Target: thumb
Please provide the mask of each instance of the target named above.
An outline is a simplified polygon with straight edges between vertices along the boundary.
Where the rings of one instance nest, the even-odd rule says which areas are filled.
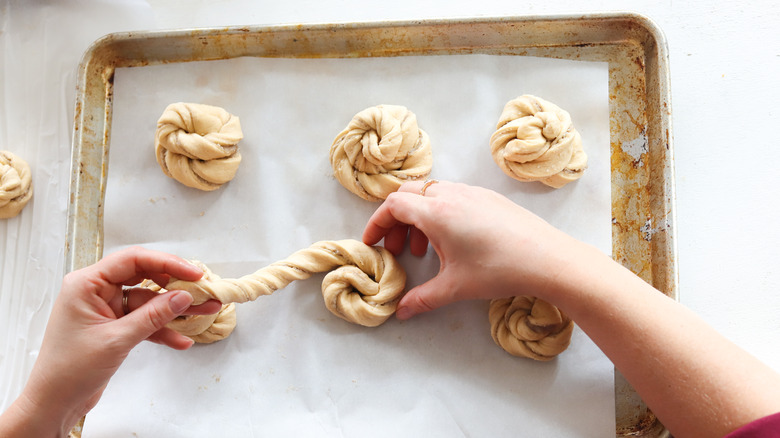
[[[454,301],[453,292],[452,288],[448,287],[440,274],[423,284],[413,288],[406,293],[399,302],[396,315],[399,319],[404,320],[408,319],[416,315],[436,309]]]
[[[117,321],[121,323],[125,326],[126,332],[130,334],[131,338],[135,345],[148,338],[185,311],[193,302],[192,296],[188,293],[184,291],[170,291],[152,298],[143,305]]]

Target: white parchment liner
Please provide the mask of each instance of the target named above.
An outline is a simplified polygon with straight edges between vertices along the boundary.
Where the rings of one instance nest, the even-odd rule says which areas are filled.
[[[579,239],[611,253],[610,168],[607,64],[510,56],[460,55],[361,59],[240,59],[120,69],[116,72],[110,160],[105,210],[105,255],[127,245],[140,245],[203,261],[224,278],[248,274],[318,240],[360,239],[365,223],[378,204],[367,202],[348,192],[333,178],[327,154],[332,140],[358,111],[377,104],[407,105],[431,138],[434,158],[433,177],[489,187],[504,194]],[[611,436],[614,432],[613,366],[595,345],[577,328],[570,348],[553,362],[543,363],[512,357],[495,345],[490,337],[486,302],[460,302],[403,323],[393,319],[374,330],[350,324],[330,314],[321,300],[319,275],[238,308],[238,328],[228,340],[179,353],[147,342],[134,350],[109,385],[97,407],[88,415],[83,436],[315,436],[319,437],[396,436]],[[539,183],[521,183],[507,177],[491,159],[488,141],[505,102],[521,94],[537,94],[569,111],[589,157],[589,168],[582,179],[555,191]],[[240,118],[245,138],[240,144],[243,161],[235,179],[214,193],[191,189],[165,176],[155,161],[153,145],[157,119],[168,104],[180,101],[221,106]],[[409,287],[426,281],[438,272],[438,260],[431,250],[422,260],[406,254],[400,258],[409,273]]]

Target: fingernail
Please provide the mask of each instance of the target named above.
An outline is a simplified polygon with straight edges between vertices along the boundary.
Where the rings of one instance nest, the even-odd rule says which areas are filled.
[[[191,305],[193,301],[193,297],[189,293],[185,292],[177,292],[171,299],[169,303],[170,308],[174,313],[179,314],[183,312]]]
[[[398,319],[405,320],[411,318],[413,315],[412,311],[407,307],[402,307],[397,309],[396,315]]]

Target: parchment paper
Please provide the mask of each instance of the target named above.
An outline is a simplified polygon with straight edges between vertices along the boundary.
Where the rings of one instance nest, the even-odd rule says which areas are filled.
[[[466,55],[359,59],[240,59],[122,69],[116,71],[110,161],[105,209],[105,254],[136,244],[203,261],[224,278],[245,275],[320,240],[360,238],[365,223],[378,204],[367,202],[347,191],[333,178],[327,154],[334,137],[359,110],[378,104],[401,104],[413,111],[433,142],[434,165],[432,177],[484,186],[499,191],[576,237],[611,253],[608,86],[607,64],[508,56]],[[542,363],[510,356],[494,344],[490,336],[486,301],[461,302],[402,323],[394,319],[374,329],[352,325],[330,314],[321,300],[320,275],[238,307],[238,327],[228,339],[179,353],[147,342],[132,352],[109,385],[97,407],[87,417],[84,436],[347,436],[554,436],[612,436],[614,432],[613,365],[578,328],[569,349],[552,362]],[[582,179],[556,191],[538,183],[520,183],[505,175],[491,159],[488,141],[505,102],[521,94],[536,94],[568,110],[583,138],[590,165]],[[180,101],[217,105],[240,117],[245,138],[240,145],[243,160],[235,180],[213,193],[191,189],[165,176],[155,161],[153,145],[157,119],[168,104]],[[406,254],[399,259],[409,273],[408,288],[423,282],[436,274],[439,261],[432,251],[422,259]]]

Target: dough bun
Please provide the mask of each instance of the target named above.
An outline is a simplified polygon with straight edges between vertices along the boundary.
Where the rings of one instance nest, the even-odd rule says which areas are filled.
[[[31,171],[27,162],[10,152],[6,151],[0,151],[0,219],[12,218],[18,215],[30,200],[33,193]]]
[[[520,181],[539,181],[551,187],[559,188],[580,178],[587,167],[587,156],[583,150],[581,136],[574,127],[569,113],[554,104],[535,96],[523,95],[508,102],[505,106],[490,140],[491,153],[494,160],[507,175]]]
[[[158,121],[155,142],[155,150],[157,162],[166,175],[189,187],[212,192],[234,178],[241,161],[238,144],[243,137],[239,118],[216,106],[190,103],[174,103],[167,107]]]
[[[330,160],[336,179],[348,190],[366,200],[373,201],[381,201],[407,181],[424,179],[430,174],[432,166],[432,157],[430,140],[426,132],[418,127],[416,115],[403,106],[391,105],[378,105],[364,110],[356,114],[345,129],[337,135],[330,148]]]

